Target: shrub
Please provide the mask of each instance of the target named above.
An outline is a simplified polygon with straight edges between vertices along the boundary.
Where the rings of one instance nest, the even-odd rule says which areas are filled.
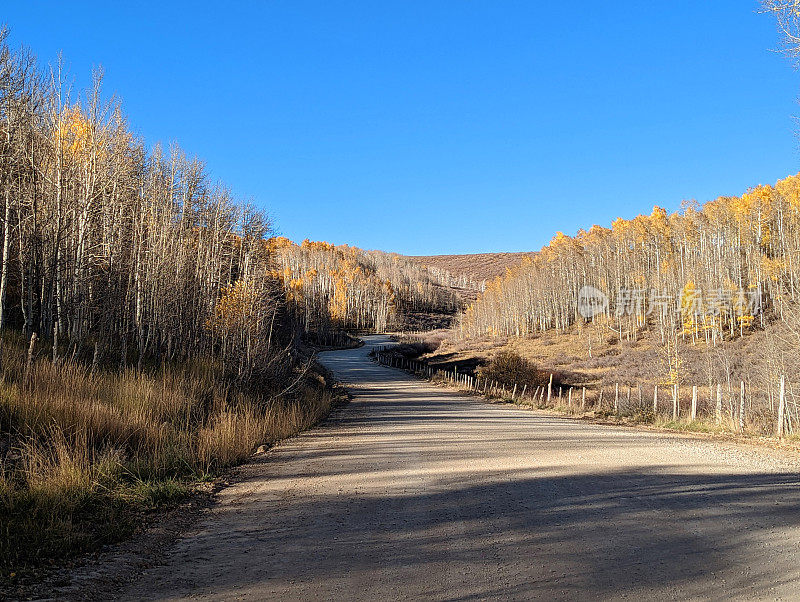
[[[549,374],[542,373],[532,362],[515,352],[507,350],[499,351],[487,364],[478,369],[478,377],[487,380],[493,380],[512,387],[515,383],[520,387],[527,385],[528,389],[532,391],[535,387],[545,384],[549,378]]]

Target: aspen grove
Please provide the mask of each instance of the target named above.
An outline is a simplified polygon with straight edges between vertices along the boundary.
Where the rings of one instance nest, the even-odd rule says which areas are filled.
[[[323,242],[304,241],[299,245],[278,236],[270,241],[278,266],[275,274],[282,284],[289,303],[301,320],[305,332],[323,332],[340,329],[384,331],[388,325],[402,326],[402,317],[409,312],[432,312],[455,313],[460,307],[460,302],[451,289],[438,284],[439,278],[427,269],[399,255],[373,251],[365,251],[345,245],[336,246]]]
[[[140,366],[147,357],[179,361],[198,354],[219,353],[240,377],[268,363],[294,311],[305,332],[347,328],[381,330],[402,311],[441,308],[452,313],[458,309],[456,299],[423,268],[397,256],[305,241],[301,246],[273,236],[268,215],[235,199],[223,185],[211,183],[203,163],[175,145],[148,152],[127,126],[118,103],[104,101],[100,95],[101,74],[96,72],[93,87],[81,102],[72,102],[65,90],[64,75],[56,68],[40,74],[31,56],[2,46],[0,100],[2,227],[2,257],[0,261],[0,325],[20,327],[27,336],[52,339],[54,357],[97,353],[101,360]]]
[[[723,197],[699,207],[688,203],[681,212],[671,214],[657,206],[651,214],[613,221],[610,229],[595,225],[570,237],[560,232],[534,258],[525,258],[522,263],[488,285],[484,294],[464,312],[459,329],[464,336],[527,336],[548,330],[562,331],[585,320],[578,312],[578,293],[583,286],[595,287],[611,297],[603,311],[590,319],[595,322],[602,321],[624,338],[634,339],[644,330],[655,325],[663,338],[673,329],[678,329],[684,339],[713,342],[742,335],[755,324],[763,325],[765,311],[771,310],[780,318],[793,309],[800,293],[800,265],[797,259],[800,248],[800,176],[791,176],[772,186],[759,186],[738,197]],[[625,306],[624,291],[655,291],[679,311],[677,321],[670,311],[651,311],[645,302]],[[714,295],[714,302],[686,303],[699,291]],[[757,295],[758,303],[753,306],[748,300]]]
[[[349,344],[344,329],[380,330],[401,323],[406,312],[436,309],[453,315],[461,306],[426,269],[394,255],[307,241],[300,245],[275,237],[271,218],[211,179],[203,162],[176,146],[147,148],[131,131],[118,101],[101,95],[102,71],[95,72],[88,93],[73,98],[60,62],[43,70],[29,51],[9,49],[6,30],[0,32],[0,434],[0,512],[5,518],[0,536],[0,576],[45,560],[72,555],[124,536],[134,530],[138,512],[189,492],[197,480],[246,459],[254,450],[307,428],[325,415],[339,395],[326,372],[314,362],[314,344],[333,332]]]

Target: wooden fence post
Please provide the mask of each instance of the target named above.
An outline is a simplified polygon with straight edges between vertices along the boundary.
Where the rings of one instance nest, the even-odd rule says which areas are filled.
[[[785,425],[785,375],[781,375],[780,382],[779,404],[778,409],[778,415],[777,434],[778,438],[783,438]]]
[[[716,402],[715,413],[716,421],[717,425],[721,424],[722,418],[722,385],[718,383],[716,390]]]
[[[572,393],[573,387],[570,387],[568,391],[568,407],[572,408]]]
[[[514,401],[516,397],[517,383],[514,383],[511,396],[512,401]]]
[[[658,385],[657,383],[654,387],[653,402],[653,411],[654,417],[657,413],[658,409]]]
[[[679,392],[677,382],[673,386],[673,421],[677,421],[679,414],[679,407],[678,396]]]
[[[584,386],[583,385],[582,390],[581,410],[585,410],[586,391],[586,387]]]
[[[698,387],[696,385],[692,387],[692,393],[691,416],[691,420],[694,421],[696,420],[697,416]]]
[[[618,414],[619,391],[619,382],[615,383],[615,390],[614,407],[614,411],[615,415]]]
[[[547,392],[547,402],[548,406],[550,404],[552,389],[553,378],[553,374],[551,373],[549,378],[549,382]]]

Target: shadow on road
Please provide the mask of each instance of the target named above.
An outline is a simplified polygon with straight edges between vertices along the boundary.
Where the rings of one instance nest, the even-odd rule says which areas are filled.
[[[684,595],[715,595],[714,575],[734,569],[741,579],[718,580],[716,596],[733,596],[776,587],[776,574],[787,582],[798,579],[796,531],[800,518],[800,480],[796,474],[695,476],[663,470],[652,472],[644,470],[565,477],[518,478],[513,474],[494,475],[504,481],[460,487],[444,481],[443,490],[388,497],[316,497],[309,503],[295,503],[281,511],[281,524],[294,526],[290,542],[282,531],[263,530],[263,514],[236,507],[237,522],[248,527],[255,544],[281,558],[247,574],[251,578],[295,581],[336,579],[361,573],[365,582],[394,566],[397,590],[417,591],[413,577],[450,565],[483,572],[488,562],[496,574],[491,580],[469,580],[470,586],[447,580],[427,592],[438,598],[462,599],[511,594],[503,578],[512,579],[517,594],[553,594],[553,588],[567,590],[576,597],[618,595],[625,590],[663,592],[667,588],[678,588]],[[780,548],[782,534],[786,534],[786,568],[762,565],[756,542],[772,538]],[[235,582],[215,583],[216,587],[242,588],[239,570]],[[369,521],[353,520],[358,516],[369,517]],[[483,583],[481,590],[472,589],[475,583]]]
[[[189,596],[319,599],[429,598],[438,600],[559,598],[708,599],[796,597],[800,591],[800,475],[735,448],[629,429],[607,428],[479,402],[424,385],[404,373],[375,366],[364,357],[371,346],[386,341],[375,337],[363,348],[325,357],[326,364],[357,387],[354,400],[325,425],[251,464],[238,484],[231,489],[201,530],[183,543],[152,584],[135,595],[154,598]]]

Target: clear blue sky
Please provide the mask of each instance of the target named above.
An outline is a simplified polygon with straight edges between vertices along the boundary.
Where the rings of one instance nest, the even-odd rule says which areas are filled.
[[[211,174],[272,213],[282,234],[298,241],[306,237],[412,254],[531,250],[542,247],[558,229],[571,234],[579,228],[649,211],[655,203],[675,210],[683,199],[709,200],[800,171],[794,125],[800,77],[785,58],[774,53],[778,37],[771,16],[759,14],[756,0],[682,0],[666,2],[405,1],[401,2],[172,2],[6,2],[0,16],[12,28],[12,44],[25,44],[47,63],[62,49],[78,86],[85,85],[92,65],[102,64],[106,71],[105,90],[120,95],[134,130],[149,143],[174,140],[206,161]]]

